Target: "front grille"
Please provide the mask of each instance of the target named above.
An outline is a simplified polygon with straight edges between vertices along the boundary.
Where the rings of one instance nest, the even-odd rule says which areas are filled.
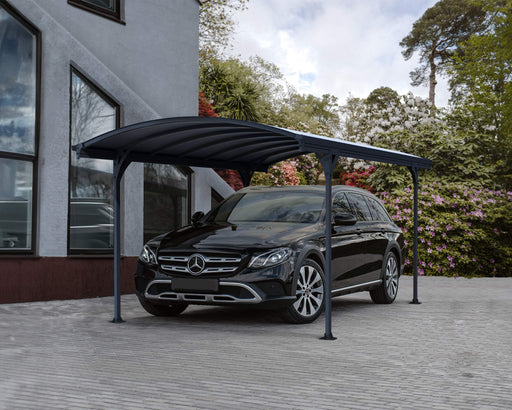
[[[209,251],[201,252],[191,250],[189,251],[161,251],[158,255],[158,262],[160,269],[164,272],[181,275],[188,276],[192,275],[197,276],[203,276],[218,277],[233,274],[241,268],[245,257],[239,253]],[[188,267],[190,259],[196,255],[200,255],[204,263],[203,269],[199,272],[191,272]]]

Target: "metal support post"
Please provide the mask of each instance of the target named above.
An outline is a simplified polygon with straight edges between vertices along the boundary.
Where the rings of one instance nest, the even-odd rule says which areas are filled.
[[[120,218],[121,210],[120,189],[121,179],[130,161],[126,160],[124,155],[114,160],[113,174],[114,182],[113,192],[114,208],[114,303],[115,301],[113,323],[120,323],[124,322],[121,316],[121,216]]]
[[[414,219],[414,229],[413,252],[413,300],[409,303],[414,304],[421,304],[418,299],[418,168],[409,167],[413,179],[414,191],[414,203],[413,207]]]
[[[337,338],[332,335],[332,297],[331,293],[332,283],[332,249],[331,244],[332,226],[331,222],[332,204],[332,179],[333,173],[338,157],[337,155],[333,154],[318,155],[323,168],[326,181],[325,196],[326,207],[325,226],[325,311],[325,335],[320,339],[329,340],[336,340]]]

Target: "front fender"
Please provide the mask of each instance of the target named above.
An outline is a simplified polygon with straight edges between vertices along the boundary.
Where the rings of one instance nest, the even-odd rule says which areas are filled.
[[[298,278],[301,266],[306,259],[311,259],[318,263],[322,268],[325,272],[325,264],[326,266],[325,258],[321,250],[319,244],[307,244],[299,251],[297,253],[295,261],[295,266],[292,280],[290,284],[291,288],[289,294],[295,297],[296,291]]]

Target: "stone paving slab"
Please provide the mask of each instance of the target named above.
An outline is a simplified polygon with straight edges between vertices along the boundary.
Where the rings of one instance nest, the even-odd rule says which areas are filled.
[[[274,312],[216,307],[190,307],[177,318],[156,318],[145,313],[133,295],[122,296],[122,315],[126,322],[121,324],[110,323],[113,313],[113,298],[107,298],[0,305],[0,409],[302,409],[512,409],[512,278],[453,279],[428,277],[419,279],[419,305],[412,305],[412,278],[403,276],[397,301],[391,305],[373,305],[367,293],[349,295],[333,300],[333,333],[338,339],[334,341],[319,340],[324,332],[324,318],[308,325],[286,325]]]

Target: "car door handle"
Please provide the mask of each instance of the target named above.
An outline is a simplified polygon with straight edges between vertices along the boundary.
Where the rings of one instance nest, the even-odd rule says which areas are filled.
[[[359,228],[357,228],[356,231],[357,234],[360,235],[362,234],[362,230]]]

